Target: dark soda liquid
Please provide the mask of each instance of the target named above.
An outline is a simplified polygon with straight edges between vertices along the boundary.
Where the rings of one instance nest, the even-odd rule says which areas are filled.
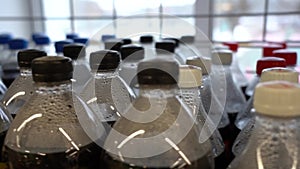
[[[45,154],[34,154],[15,151],[6,146],[5,148],[5,152],[8,158],[10,169],[95,169],[102,168],[102,162],[100,161],[100,157],[103,149],[96,144],[92,143],[84,147],[81,147],[79,151],[61,152]]]
[[[102,158],[104,162],[104,169],[146,169],[168,169],[172,168],[171,166],[169,167],[155,167],[139,166],[133,166],[128,164],[112,158],[109,154],[105,153],[106,154],[103,154]],[[206,154],[204,157],[192,162],[191,165],[186,165],[182,167],[180,167],[180,169],[213,169],[210,164],[210,160],[208,158]],[[174,168],[179,168],[179,165],[178,167],[172,167]],[[163,159],[162,160],[163,162]],[[174,161],[175,163],[175,160]]]
[[[230,124],[223,128],[220,128],[219,131],[221,135],[225,145],[225,149],[223,153],[215,159],[215,169],[226,169],[227,167],[232,161],[235,157],[232,151],[232,149],[234,142],[236,138],[240,132],[240,129],[237,128],[234,123],[237,116],[237,113],[228,113],[229,121],[230,119]]]

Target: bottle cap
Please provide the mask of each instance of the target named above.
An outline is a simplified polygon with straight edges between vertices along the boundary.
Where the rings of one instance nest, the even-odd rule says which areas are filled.
[[[87,44],[88,42],[88,38],[74,38],[73,41],[74,39],[74,43],[76,43]]]
[[[4,34],[0,34],[0,44],[7,44],[9,40],[10,41],[12,39],[12,35],[8,33],[2,33]]]
[[[63,53],[63,47],[66,45],[74,43],[73,42],[73,40],[67,39],[68,40],[56,41],[54,44],[56,53]]]
[[[161,39],[164,41],[165,40],[170,40],[175,42],[175,47],[178,47],[179,45],[180,40],[176,38],[168,37],[166,38]]]
[[[288,66],[295,66],[297,63],[297,53],[298,52],[284,49],[279,49],[281,50],[277,50],[273,51],[273,56],[276,57],[282,58],[286,60],[287,67]]]
[[[181,65],[179,68],[179,80],[178,84],[180,88],[189,88],[200,87],[202,84],[202,73],[201,68],[195,66],[187,65]]]
[[[201,68],[203,76],[204,75],[208,75],[211,71],[211,59],[206,57],[203,57],[195,56],[193,57],[188,57],[186,61],[186,64],[196,66]]]
[[[103,34],[101,38],[102,42],[104,42],[109,39],[114,39],[117,37],[115,35],[105,34],[104,35]]]
[[[42,56],[47,56],[47,53],[43,51],[34,49],[26,49],[28,50],[23,50],[19,52],[18,52],[17,56],[18,62],[19,67],[24,67],[31,68],[32,59],[33,61],[35,58],[44,57]]]
[[[232,61],[232,51],[228,50],[216,50],[212,52],[212,64],[219,65],[231,65]]]
[[[73,70],[72,61],[70,58],[59,56],[45,56],[47,57],[42,57],[34,59],[32,63],[32,70],[33,80],[36,82],[57,82],[69,80],[73,77],[72,76]]]
[[[298,83],[298,78],[299,74],[296,70],[285,68],[279,67],[276,67],[272,68],[268,68],[263,70],[261,76],[260,82],[273,81],[287,81],[293,83]]]
[[[68,33],[70,34],[66,34],[66,39],[71,39],[74,40],[72,39],[77,38],[80,36],[76,33]]]
[[[123,44],[123,43],[122,39],[109,39],[104,42],[105,48],[105,49],[110,50],[114,50],[119,52],[121,47]]]
[[[28,46],[28,41],[24,39],[13,39],[9,41],[8,40],[8,45],[10,50],[17,50],[26,49]]]
[[[124,38],[122,39],[123,41],[123,45],[131,44],[132,42],[133,41],[129,38]]]
[[[189,35],[184,35],[186,36],[182,36],[180,40],[181,42],[186,43],[194,43],[195,40],[195,36]]]
[[[261,75],[262,71],[267,68],[278,67],[286,67],[286,63],[284,59],[280,58],[272,57],[265,57],[263,58],[262,58],[257,61],[256,68],[256,73],[257,75]]]
[[[271,81],[273,82],[269,82],[259,83],[257,86],[255,90],[254,97],[254,107],[257,113],[260,114],[279,117],[290,117],[299,116],[300,114],[300,106],[299,102],[300,98],[300,86],[297,84],[284,81]]]
[[[212,50],[230,50],[228,46],[221,44],[216,44],[218,45],[213,45],[212,48]]]
[[[155,47],[157,52],[160,53],[160,52],[164,53],[167,52],[174,53],[175,51],[176,44],[175,43],[172,39],[172,41],[168,40],[162,40],[164,41],[159,41],[155,43]]]
[[[228,46],[231,51],[236,52],[238,51],[239,44],[236,42],[223,42],[223,46],[224,45]]]
[[[273,51],[281,49],[283,49],[283,46],[282,45],[274,44],[266,44],[268,45],[264,45],[263,48],[263,57],[269,56],[273,56]]]
[[[94,52],[90,54],[90,68],[95,71],[96,70],[115,70],[119,65],[121,61],[121,58],[119,52],[112,50],[99,50],[101,51]]]
[[[140,37],[140,42],[143,43],[152,43],[154,41],[154,37],[151,35],[144,35]]]
[[[144,49],[141,45],[135,44],[127,44],[129,45],[124,45],[121,47],[121,51],[120,51],[122,59],[123,60],[127,59],[130,60],[138,61],[144,59],[144,54],[145,56]]]
[[[173,85],[177,84],[179,72],[179,66],[176,61],[169,60],[158,58],[157,58],[149,60],[143,61],[138,64],[138,73],[137,75],[139,84],[154,85]]]
[[[44,35],[39,35],[41,36],[37,36],[34,38],[34,42],[38,45],[49,45],[50,43],[50,38],[48,36]]]
[[[36,38],[40,36],[46,36],[46,34],[45,33],[37,32],[36,33],[32,33],[31,37],[34,42]]]
[[[79,44],[66,44],[68,45],[64,45],[63,50],[63,51],[64,56],[71,58],[73,60],[77,60],[79,58],[84,58],[86,54],[85,45]]]

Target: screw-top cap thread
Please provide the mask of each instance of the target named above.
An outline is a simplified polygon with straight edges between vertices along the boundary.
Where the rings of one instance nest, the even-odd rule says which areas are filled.
[[[90,54],[90,67],[93,71],[110,70],[115,70],[119,65],[121,61],[120,55],[119,52],[112,50],[99,50],[101,51],[94,52]]]
[[[255,91],[254,98],[254,107],[257,113],[260,114],[278,117],[289,117],[300,116],[300,106],[299,102],[300,98],[300,87],[298,84],[282,81],[273,81],[271,82],[266,82],[258,84]]]
[[[63,47],[66,45],[74,43],[73,42],[73,40],[67,39],[68,40],[56,41],[54,44],[56,53],[63,53]]]
[[[127,59],[130,60],[138,61],[144,59],[145,52],[143,47],[141,45],[133,44],[127,44],[129,45],[124,45],[121,47],[121,51],[120,51],[122,59],[123,60]]]
[[[159,41],[155,43],[155,47],[157,52],[161,53],[162,52],[167,52],[174,53],[175,51],[175,49],[176,45],[174,41],[166,40],[162,41]]]
[[[64,57],[65,56],[71,58],[73,60],[78,60],[76,59],[81,58],[85,57],[86,53],[85,48],[85,46],[81,44],[67,44],[69,45],[64,45],[63,50]]]
[[[28,46],[28,41],[24,39],[13,39],[8,42],[9,49],[13,50],[17,50],[26,49]]]
[[[261,77],[260,82],[275,81],[287,81],[293,83],[298,83],[298,81],[299,73],[296,71],[292,69],[285,68],[279,67],[276,67],[272,68],[264,69],[261,75]]]
[[[298,52],[289,50],[283,49],[279,50],[277,50],[273,51],[273,56],[276,57],[282,58],[286,60],[287,67],[288,66],[295,66],[297,63],[297,53]]]
[[[232,61],[232,52],[229,50],[216,50],[212,52],[212,64],[219,65],[231,65]]]
[[[34,49],[30,49],[26,50],[23,50],[19,52],[18,52],[17,56],[18,62],[19,67],[30,68],[31,68],[32,61],[37,58],[45,56],[47,56],[47,53],[43,51]]]

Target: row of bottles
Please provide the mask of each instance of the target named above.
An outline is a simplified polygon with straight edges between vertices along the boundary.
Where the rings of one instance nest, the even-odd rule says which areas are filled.
[[[282,80],[298,83],[298,73],[289,68],[285,68],[290,61],[285,58],[289,53],[285,51],[275,51],[277,58],[265,57],[257,61],[257,75],[245,91],[254,91],[247,103],[242,89],[248,84],[244,82],[236,83],[244,78],[234,53],[227,49],[214,49],[210,57],[198,56],[179,41],[169,38],[155,42],[152,36],[141,36],[139,44],[132,44],[131,39],[114,39],[110,37],[104,43],[103,49],[87,53],[85,45],[74,43],[68,40],[54,43],[59,56],[49,56],[41,50],[23,50],[17,53],[20,74],[6,92],[0,105],[2,110],[2,125],[4,145],[2,160],[8,163],[11,169],[41,168],[94,168],[118,169],[129,168],[184,168],[188,169],[199,168],[215,169],[230,168],[277,168],[293,168],[297,168],[296,133],[297,102],[300,87],[295,84],[275,80]],[[193,39],[188,37],[181,38],[192,45]],[[67,38],[72,39],[78,37],[74,35]],[[246,163],[242,160],[248,160],[251,164]],[[278,164],[279,159],[284,159]],[[196,46],[190,47],[195,50]],[[272,159],[276,164],[271,163]]]

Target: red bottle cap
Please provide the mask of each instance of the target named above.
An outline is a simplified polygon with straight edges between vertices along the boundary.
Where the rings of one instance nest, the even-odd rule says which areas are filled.
[[[266,44],[268,45],[264,45],[263,48],[263,57],[269,56],[273,56],[273,51],[275,50],[284,49],[282,45],[274,44]]]
[[[223,45],[225,45],[229,47],[229,49],[233,51],[233,52],[237,52],[239,45],[237,42],[223,42]]]
[[[264,57],[266,58],[262,58],[257,61],[256,68],[256,73],[257,75],[261,75],[262,71],[267,68],[278,67],[286,67],[286,63],[285,59],[274,57]]]
[[[285,59],[286,61],[287,66],[293,66],[297,64],[297,53],[298,52],[289,50],[283,49],[279,50],[277,50],[273,51],[273,56],[276,57]]]

